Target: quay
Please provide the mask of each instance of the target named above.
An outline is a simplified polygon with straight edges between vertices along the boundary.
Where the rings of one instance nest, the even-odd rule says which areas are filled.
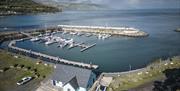
[[[132,37],[143,37],[148,36],[148,33],[147,33],[143,31],[141,31],[138,29],[130,27],[109,27],[93,26],[80,26],[64,25],[58,25],[58,29],[59,28],[64,31],[75,32],[73,31],[77,32],[81,32],[94,33],[106,34],[115,35],[127,36]]]
[[[20,39],[18,40],[14,40],[9,43],[8,47],[14,50],[20,51],[26,53],[38,56],[38,57],[42,57],[50,60],[54,60],[56,62],[66,64],[80,67],[85,68],[92,69],[96,69],[100,66],[92,64],[88,64],[80,62],[78,62],[67,60],[57,57],[52,56],[45,54],[33,51],[29,50],[28,50],[14,46],[15,45],[17,41],[21,41],[24,39]]]
[[[80,50],[82,52],[96,45],[96,43],[93,44],[89,46],[86,46],[86,47]]]

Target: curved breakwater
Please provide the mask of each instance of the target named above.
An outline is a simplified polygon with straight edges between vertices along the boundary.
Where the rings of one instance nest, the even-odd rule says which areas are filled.
[[[148,36],[148,33],[147,33],[143,31],[141,31],[138,29],[130,27],[110,27],[94,26],[80,26],[64,25],[58,25],[58,28],[60,28],[65,31],[69,31],[84,32],[97,33],[108,34],[115,35],[119,35],[133,37],[143,37]]]

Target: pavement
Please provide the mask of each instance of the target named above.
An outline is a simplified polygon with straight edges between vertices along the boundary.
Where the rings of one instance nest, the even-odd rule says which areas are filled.
[[[38,91],[63,91],[63,89],[59,87],[55,86],[52,85],[52,82],[49,78],[48,80],[42,81],[40,86],[35,90]]]

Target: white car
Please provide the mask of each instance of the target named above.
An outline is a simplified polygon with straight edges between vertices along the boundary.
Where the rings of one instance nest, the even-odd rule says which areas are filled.
[[[22,85],[30,81],[31,79],[32,81],[32,77],[28,77],[30,76],[26,77],[25,77],[21,79],[21,80],[17,82],[17,85]]]

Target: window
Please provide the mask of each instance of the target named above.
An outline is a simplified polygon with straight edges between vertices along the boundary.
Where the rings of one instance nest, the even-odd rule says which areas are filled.
[[[68,90],[66,91],[70,91],[72,90],[68,88]]]

